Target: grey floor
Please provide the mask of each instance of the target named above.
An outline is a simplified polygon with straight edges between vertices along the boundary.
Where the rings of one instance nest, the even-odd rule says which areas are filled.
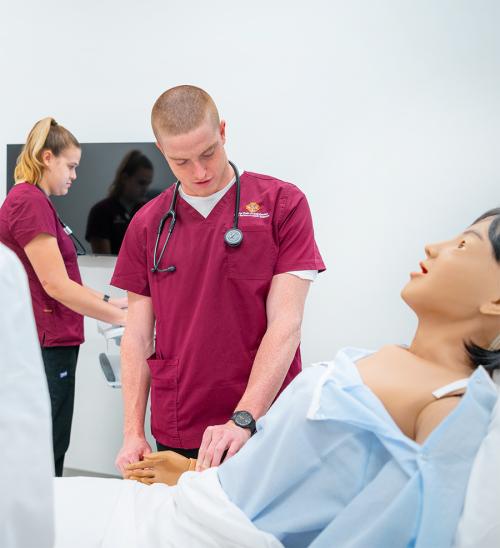
[[[121,479],[121,476],[115,475],[98,473],[84,470],[69,468],[64,468],[63,472],[63,476],[66,477],[84,476],[88,477],[111,478],[116,478]]]

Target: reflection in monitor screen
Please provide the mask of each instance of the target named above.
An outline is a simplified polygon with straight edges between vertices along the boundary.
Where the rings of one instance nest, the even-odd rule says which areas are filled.
[[[154,143],[82,143],[82,156],[77,172],[77,178],[66,197],[51,197],[51,199],[60,217],[73,231],[83,245],[87,253],[117,255],[127,227],[134,214],[148,201],[157,196],[176,181],[168,165]],[[22,145],[7,145],[7,191],[14,185],[13,174],[16,160],[22,149]]]

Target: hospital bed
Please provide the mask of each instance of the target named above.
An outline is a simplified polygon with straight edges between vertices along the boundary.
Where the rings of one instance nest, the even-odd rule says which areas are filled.
[[[453,548],[500,548],[500,398],[494,410],[488,432],[480,447],[475,459],[467,488],[463,512],[457,530],[457,534]],[[106,342],[106,352],[100,353],[99,358],[100,366],[108,385],[114,388],[121,388],[120,365],[120,348],[124,327],[98,322],[98,331],[104,338]],[[500,394],[500,372],[495,372],[494,380],[497,385]]]
[[[72,548],[117,547],[136,547],[133,535],[135,528],[131,527],[136,519],[134,512],[141,511],[141,506],[136,506],[132,488],[126,486],[131,499],[122,494],[123,482],[116,480],[103,480],[96,478],[68,478],[78,482],[78,497],[73,497],[72,504],[56,506],[56,531],[68,531],[68,524],[87,528],[84,544],[72,544]],[[225,500],[215,498],[222,493],[214,488],[200,494],[207,496],[199,501],[200,493],[196,490],[190,500],[192,504],[198,504],[194,511],[192,507],[180,515],[174,510],[180,506],[173,503],[171,493],[165,490],[165,486],[158,486],[159,490],[148,486],[147,511],[139,516],[139,522],[148,524],[140,532],[150,531],[148,541],[142,546],[190,546],[194,548],[205,548],[209,546],[224,548],[239,546],[276,546],[276,544],[256,544],[227,542],[220,538],[212,538],[212,529],[226,530],[229,523],[232,527],[235,523],[220,510]],[[450,548],[500,548],[500,458],[500,404],[497,403],[491,419],[489,430],[475,458],[466,494],[464,509],[457,528],[456,538]],[[211,517],[210,527],[204,525],[203,531],[189,529],[198,523],[199,516],[206,517],[205,512]],[[185,520],[187,529],[182,528],[183,536],[181,543],[172,541],[179,534],[178,520]],[[162,520],[152,519],[149,514],[151,507],[158,508],[164,517]],[[90,516],[85,513],[101,504],[106,511]],[[60,496],[62,488],[71,488],[64,480],[55,481]],[[65,548],[69,545],[61,541],[61,534],[55,548]],[[101,544],[101,536],[111,531],[113,535]],[[369,548],[389,548],[375,543]],[[182,499],[181,507],[185,509],[186,500]],[[88,544],[93,534],[96,542]],[[235,507],[223,507],[234,512]],[[158,543],[159,537],[164,540],[165,544]],[[407,548],[394,544],[392,548]],[[114,520],[114,526],[110,527],[110,519]],[[89,521],[93,524],[89,533]],[[194,522],[189,518],[196,515]]]

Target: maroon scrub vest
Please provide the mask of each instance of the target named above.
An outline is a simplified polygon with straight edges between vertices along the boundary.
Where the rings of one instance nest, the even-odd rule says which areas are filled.
[[[179,196],[177,203],[177,222],[159,268],[175,265],[175,272],[151,272],[154,246],[161,217],[168,211],[172,196],[173,186],[144,206],[133,218],[121,247],[111,285],[145,296],[151,296],[156,320],[156,352],[148,360],[151,373],[151,425],[154,438],[164,445],[180,448],[198,448],[206,426],[227,423],[246,388],[255,356],[267,327],[266,301],[273,276],[293,270],[325,270],[324,265],[315,242],[310,211],[304,194],[295,186],[268,176],[246,172],[241,175],[239,226],[243,233],[243,243],[235,249],[224,244],[224,234],[232,226],[236,191],[235,184],[221,199],[206,219]],[[299,348],[291,364],[281,390],[298,374],[301,368]],[[159,243],[160,250],[168,231],[168,221]]]
[[[17,184],[10,190],[0,209],[0,241],[17,254],[27,273],[39,341],[42,347],[67,346],[75,346],[83,343],[83,317],[52,298],[44,290],[23,248],[39,234],[46,233],[56,238],[69,278],[81,285],[81,278],[78,266],[76,252],[71,238],[67,235],[58,219],[56,210],[44,192],[31,184],[26,182]]]

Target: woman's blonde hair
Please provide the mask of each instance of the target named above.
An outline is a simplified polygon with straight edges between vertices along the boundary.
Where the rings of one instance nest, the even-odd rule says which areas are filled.
[[[42,177],[44,166],[41,158],[42,154],[45,150],[50,150],[55,156],[59,156],[62,151],[71,146],[81,148],[80,144],[74,136],[67,129],[60,125],[52,117],[46,117],[36,123],[29,133],[27,140],[17,160],[14,175],[15,182],[28,182],[32,184],[38,184]]]

